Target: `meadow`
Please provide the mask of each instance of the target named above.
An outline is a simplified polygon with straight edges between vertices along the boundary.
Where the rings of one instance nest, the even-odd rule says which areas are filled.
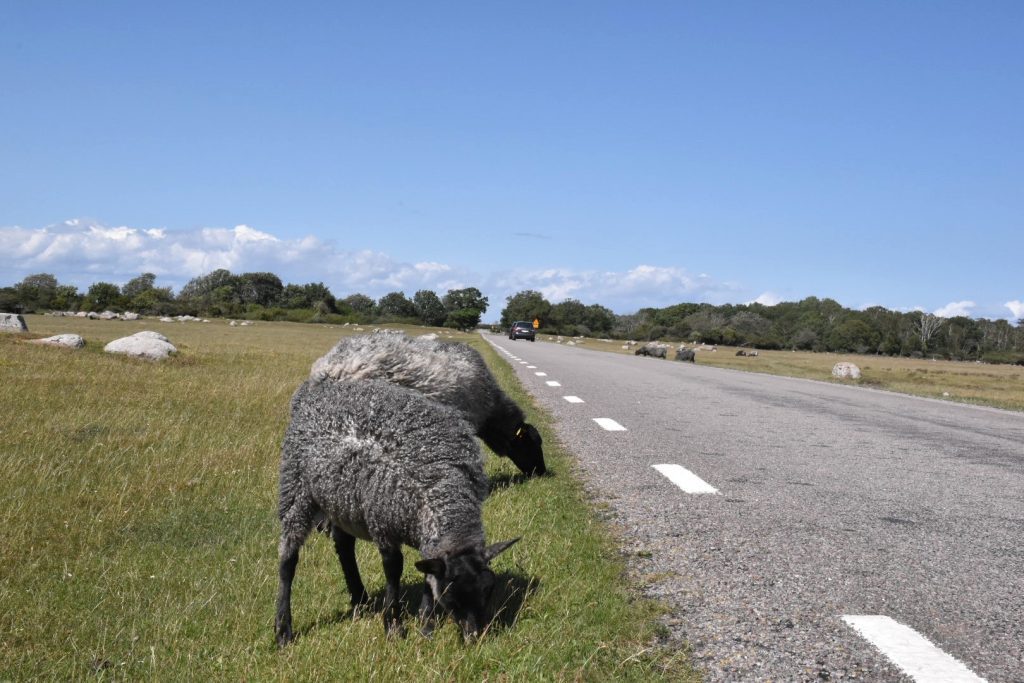
[[[201,323],[125,322],[27,316],[31,338],[70,331],[84,335],[88,346],[76,351],[26,344],[24,335],[0,334],[0,605],[0,680],[185,680],[697,680],[682,649],[665,645],[659,605],[643,599],[625,577],[625,565],[610,528],[592,507],[547,419],[519,386],[511,369],[476,334],[453,334],[482,352],[503,386],[543,433],[551,476],[524,481],[509,460],[487,453],[486,468],[493,485],[484,520],[489,542],[522,536],[522,540],[493,563],[499,579],[494,602],[497,614],[489,633],[477,644],[465,645],[450,621],[427,640],[412,630],[405,640],[387,639],[378,610],[354,618],[330,538],[316,533],[303,548],[293,596],[296,642],[279,651],[272,634],[277,577],[277,467],[291,394],[308,374],[311,362],[355,329],[279,322],[232,328],[223,320]],[[168,361],[150,362],[102,353],[105,342],[146,328],[164,333],[180,350]],[[372,545],[360,542],[357,552],[366,585],[379,608],[384,584],[379,555]],[[403,586],[410,611],[417,605],[423,579],[412,565],[419,553],[407,548]]]
[[[1024,367],[971,361],[956,361],[904,358],[875,355],[760,350],[756,357],[736,357],[739,347],[717,346],[715,351],[698,350],[696,360],[698,364],[724,368],[855,385],[931,398],[1020,411],[1024,411]],[[624,342],[593,339],[574,339],[585,348],[632,355],[637,347],[623,348]],[[832,367],[838,362],[852,362],[860,368],[862,375],[858,380],[842,380],[831,377]],[[537,340],[556,341],[557,337],[542,335]],[[669,349],[668,360],[674,358],[674,349]]]

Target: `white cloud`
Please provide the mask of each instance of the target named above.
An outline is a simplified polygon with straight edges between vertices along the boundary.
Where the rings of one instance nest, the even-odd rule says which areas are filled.
[[[587,304],[600,304],[620,313],[631,313],[643,307],[661,307],[683,302],[702,301],[720,303],[739,300],[740,286],[717,281],[705,272],[694,276],[682,268],[642,264],[623,271],[584,270],[561,268],[526,271],[519,269],[482,273],[466,267],[424,259],[413,263],[400,261],[385,253],[369,250],[344,250],[311,235],[287,239],[246,225],[185,231],[157,228],[108,227],[93,221],[78,219],[45,228],[0,227],[0,252],[10,256],[0,263],[0,286],[18,282],[27,275],[40,272],[54,273],[60,282],[78,286],[82,290],[99,280],[122,284],[144,272],[156,273],[158,285],[179,289],[192,278],[222,268],[235,272],[270,271],[290,283],[324,282],[339,297],[358,292],[377,298],[391,291],[403,291],[409,296],[421,289],[430,289],[442,295],[449,290],[472,286],[480,289],[491,302],[484,319],[497,320],[508,296],[527,289],[539,290],[552,304],[574,297]],[[769,291],[757,299],[763,302],[776,300]]]
[[[976,308],[975,302],[971,301],[961,301],[959,302],[951,302],[944,306],[934,311],[934,315],[944,318],[948,318],[960,316],[966,316],[970,317],[972,314],[972,309]]]
[[[1024,302],[1018,300],[1014,300],[1004,303],[1005,307],[1009,309],[1015,319],[1024,319]]]
[[[746,304],[755,303],[767,306],[774,306],[781,303],[782,299],[776,293],[769,291],[761,293],[755,300],[746,302]]]

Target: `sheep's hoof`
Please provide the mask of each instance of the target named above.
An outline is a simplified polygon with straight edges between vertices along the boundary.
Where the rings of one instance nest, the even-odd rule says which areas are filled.
[[[287,629],[279,631],[276,635],[276,640],[278,648],[284,648],[295,638],[290,628]]]

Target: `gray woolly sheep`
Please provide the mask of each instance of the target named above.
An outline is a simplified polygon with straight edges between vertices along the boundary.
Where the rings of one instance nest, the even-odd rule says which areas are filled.
[[[441,403],[456,408],[475,429],[478,436],[498,455],[509,457],[522,472],[528,475],[540,475],[546,473],[541,437],[536,428],[526,422],[524,413],[501,389],[478,352],[466,345],[422,337],[410,338],[402,334],[375,334],[346,337],[314,363],[311,370],[311,379],[317,381],[347,379],[379,379],[413,389]]]
[[[665,348],[663,347],[652,345],[645,345],[645,346],[638,348],[634,355],[639,355],[665,359],[667,358],[667,353]]]
[[[682,348],[678,348],[676,352],[674,360],[679,361],[687,361],[695,363],[695,351],[688,349]]]
[[[426,575],[419,615],[426,635],[433,629],[435,606],[452,615],[467,639],[477,636],[487,624],[485,609],[495,578],[487,563],[515,541],[485,547],[480,508],[489,490],[473,431],[457,412],[407,388],[371,379],[364,382],[305,382],[295,393],[281,455],[279,516],[282,524],[279,551],[279,587],[275,625],[276,640],[281,647],[293,638],[290,601],[299,550],[313,527],[323,518],[330,522],[333,540],[354,608],[370,600],[360,577],[354,549],[356,537],[375,542],[381,554],[387,584],[384,602],[384,623],[387,634],[404,636],[405,630],[400,621],[399,586],[403,566],[402,543],[418,549],[423,557],[415,566]]]

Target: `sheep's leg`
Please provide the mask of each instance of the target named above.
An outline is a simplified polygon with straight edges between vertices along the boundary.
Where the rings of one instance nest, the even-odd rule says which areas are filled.
[[[403,566],[403,558],[400,547],[394,547],[388,548],[380,547],[386,581],[386,588],[384,604],[384,623],[387,634],[392,637],[405,637],[406,633],[401,623],[401,607],[399,598],[400,590],[400,583]]]
[[[361,579],[355,553],[355,537],[332,524],[331,530],[333,542],[343,571],[347,587],[351,597],[352,610],[355,617],[359,607],[369,602],[369,596]]]
[[[312,527],[315,505],[309,501],[297,495],[291,506],[282,517],[282,529],[279,547],[279,587],[275,625],[275,633],[278,646],[284,646],[293,639],[291,609],[290,605],[292,585],[296,571],[300,549]]]
[[[432,589],[428,581],[424,581],[424,587],[423,594],[418,614],[420,625],[420,633],[425,637],[429,637],[433,634],[436,624],[435,605],[433,593]]]

